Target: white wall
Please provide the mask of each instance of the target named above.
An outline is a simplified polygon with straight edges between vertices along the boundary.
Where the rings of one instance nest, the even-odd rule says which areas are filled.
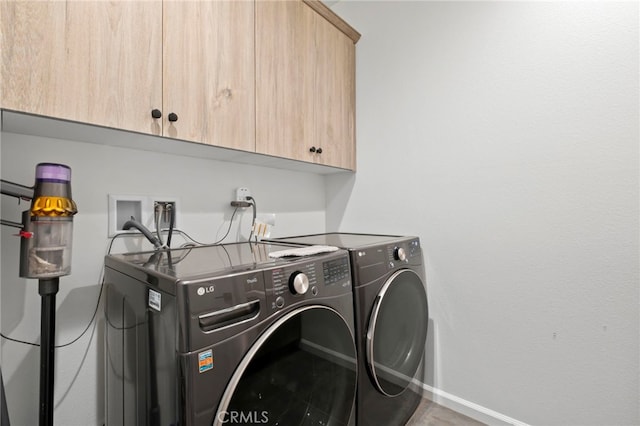
[[[62,278],[58,302],[58,344],[80,335],[93,312],[107,239],[107,193],[180,195],[183,216],[182,227],[196,238],[211,241],[223,232],[231,213],[228,200],[237,185],[250,187],[262,212],[277,213],[276,236],[322,231],[333,230],[411,234],[421,236],[426,258],[432,326],[428,351],[431,358],[425,381],[445,403],[457,402],[533,424],[639,424],[638,171],[638,2],[370,2],[342,0],[333,8],[364,35],[357,46],[358,174],[326,177],[319,176],[229,163],[3,133],[0,148],[2,178],[31,185],[38,161],[59,161],[73,168],[73,195],[81,209],[74,221],[73,275]],[[103,422],[101,318],[79,342],[56,351],[56,424],[84,426]],[[40,300],[35,280],[18,279],[18,242],[13,230],[2,226],[1,307],[2,333],[29,341],[39,341]],[[2,340],[1,359],[12,425],[36,425],[38,392],[38,349]],[[2,196],[2,217],[10,219],[27,206]],[[248,213],[231,235],[246,235]]]
[[[258,213],[276,213],[276,225],[271,236],[281,236],[325,230],[325,193],[323,176],[195,158],[139,151],[108,146],[19,135],[4,132],[0,142],[1,178],[30,186],[34,183],[35,165],[40,162],[59,162],[72,167],[72,191],[79,210],[74,220],[74,240],[71,276],[61,277],[57,303],[57,344],[63,344],[80,335],[90,320],[98,297],[101,268],[108,244],[107,231],[107,194],[179,196],[180,202],[180,227],[198,241],[212,242],[225,234],[232,211],[229,203],[238,186],[248,186],[258,204]],[[104,422],[103,395],[103,316],[99,310],[98,321],[79,341],[70,346],[56,350],[55,407],[55,424],[70,426],[100,425]],[[1,322],[3,335],[38,343],[40,332],[40,302],[37,280],[25,280],[18,277],[19,243],[15,228],[2,227],[1,298]],[[38,423],[39,371],[39,348],[1,340],[1,363],[11,423],[15,425],[31,426]],[[28,208],[28,203],[18,204],[15,198],[2,196],[2,218],[20,222],[19,212]],[[247,238],[252,214],[247,209],[234,224],[228,241]],[[151,249],[148,243],[128,241],[127,246],[115,244],[117,251]]]
[[[638,222],[639,68],[638,2],[466,2],[340,1],[332,8],[363,34],[357,46],[357,115],[358,171],[355,176],[334,176],[327,179],[327,228],[331,230],[415,234],[421,237],[426,260],[433,340],[427,347],[431,360],[426,382],[443,403],[455,406],[457,401],[490,414],[500,413],[525,423],[552,425],[640,425]]]

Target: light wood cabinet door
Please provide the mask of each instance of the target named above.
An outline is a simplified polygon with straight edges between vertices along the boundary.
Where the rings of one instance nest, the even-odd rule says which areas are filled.
[[[280,1],[258,0],[256,4],[256,151],[260,153],[299,160],[311,161],[312,157],[309,152],[314,135],[313,126],[314,104],[313,106],[314,69],[315,63],[313,27],[315,18],[313,12],[299,1]]]
[[[0,102],[2,108],[116,128],[155,134],[160,134],[160,124],[151,117],[151,110],[162,106],[161,62],[162,42],[162,3],[155,1],[52,1],[0,1],[0,20],[2,52]]]
[[[322,153],[316,156],[316,161],[329,165],[352,170],[356,168],[355,145],[355,46],[352,40],[323,18],[318,16],[315,27],[316,43],[315,88],[313,92],[315,100],[315,133],[314,138],[317,148],[322,149]]]
[[[323,17],[300,0],[271,1],[267,0],[256,0],[256,150],[261,153],[355,170],[354,103],[355,46],[353,41]]]
[[[164,6],[163,78],[163,110],[164,136],[250,151],[255,151],[255,131],[254,2],[239,0],[213,1],[165,1]],[[170,122],[164,118],[172,113],[177,115],[177,121]]]

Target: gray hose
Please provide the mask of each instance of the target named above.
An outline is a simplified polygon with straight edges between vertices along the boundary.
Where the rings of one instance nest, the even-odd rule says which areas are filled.
[[[122,230],[128,230],[134,228],[138,230],[153,244],[155,249],[162,249],[162,243],[143,225],[139,222],[132,218],[123,224]]]
[[[161,246],[164,246],[164,243],[162,239],[160,225],[161,224],[164,213],[164,206],[156,205],[154,209],[154,218],[156,229],[157,240],[159,241]]]

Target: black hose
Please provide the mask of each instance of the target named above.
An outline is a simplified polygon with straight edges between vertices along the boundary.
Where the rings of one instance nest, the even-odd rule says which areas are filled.
[[[171,205],[169,205],[170,220],[170,224],[168,233],[167,242],[167,247],[170,247],[173,232],[175,224],[175,210],[171,208]]]
[[[162,243],[144,226],[133,218],[124,223],[122,230],[128,230],[134,228],[138,230],[153,244],[155,249],[162,249]]]

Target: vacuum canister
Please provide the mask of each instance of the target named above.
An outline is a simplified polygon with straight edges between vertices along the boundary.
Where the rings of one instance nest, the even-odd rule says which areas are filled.
[[[47,278],[58,277],[70,274],[71,270],[71,260],[73,217],[77,212],[77,207],[71,196],[71,170],[67,165],[48,163],[39,163],[36,168],[36,181],[30,210],[23,212],[22,222],[24,226],[21,236],[20,276],[26,278]]]

